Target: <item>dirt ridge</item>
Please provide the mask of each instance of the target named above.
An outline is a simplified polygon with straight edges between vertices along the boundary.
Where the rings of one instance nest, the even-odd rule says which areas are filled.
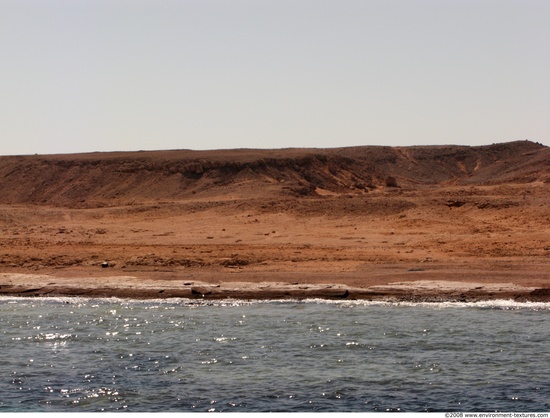
[[[25,204],[73,207],[98,207],[202,196],[223,195],[229,185],[245,196],[249,187],[261,187],[267,196],[310,196],[325,193],[364,193],[384,187],[414,187],[455,184],[466,185],[543,182],[550,182],[550,148],[528,141],[518,141],[509,143],[475,147],[458,146],[391,147],[371,146],[329,149],[293,149],[271,150],[163,151],[79,154],[66,155],[0,156],[0,204]]]

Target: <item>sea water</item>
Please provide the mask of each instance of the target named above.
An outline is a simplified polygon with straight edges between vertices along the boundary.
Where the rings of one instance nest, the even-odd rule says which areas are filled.
[[[112,299],[46,298],[0,298],[0,412],[31,411],[55,412],[116,411],[188,412],[193,411],[275,412],[466,411],[546,411],[550,410],[550,308],[548,304],[500,302],[467,304],[400,304],[363,302],[297,301],[250,302],[240,301],[198,302],[183,299],[146,301]]]

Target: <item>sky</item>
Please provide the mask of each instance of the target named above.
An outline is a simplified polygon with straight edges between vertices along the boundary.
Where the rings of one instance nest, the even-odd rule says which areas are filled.
[[[0,0],[0,155],[75,153],[80,152],[179,149],[265,148],[309,147],[320,148],[365,145],[481,145],[527,139],[550,147],[550,0]]]

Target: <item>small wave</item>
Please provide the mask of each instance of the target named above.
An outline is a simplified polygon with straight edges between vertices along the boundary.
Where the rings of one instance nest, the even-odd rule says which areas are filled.
[[[400,307],[422,307],[435,309],[456,308],[475,308],[490,309],[513,310],[521,309],[530,310],[550,310],[550,302],[519,302],[512,300],[499,299],[494,300],[471,302],[446,301],[444,302],[408,302],[404,301],[400,302],[382,301],[330,301],[328,302],[348,307],[359,306],[377,306]]]
[[[271,304],[282,305],[321,304],[345,307],[373,306],[388,307],[423,307],[435,309],[452,308],[473,308],[515,310],[521,309],[530,310],[550,310],[550,302],[521,302],[503,299],[482,301],[468,302],[451,301],[433,302],[388,301],[350,300],[338,300],[317,298],[303,299],[272,299],[260,300],[236,299],[202,300],[183,298],[157,299],[133,299],[112,297],[104,298],[69,297],[36,297],[0,296],[0,303],[19,304],[63,304],[88,306],[112,304],[131,306],[131,305],[146,306],[150,309],[157,307],[161,308],[182,306],[187,307],[234,307]]]
[[[41,333],[34,336],[34,340],[41,340],[56,341],[60,341],[67,340],[71,338],[76,337],[72,334],[71,334],[49,333]]]

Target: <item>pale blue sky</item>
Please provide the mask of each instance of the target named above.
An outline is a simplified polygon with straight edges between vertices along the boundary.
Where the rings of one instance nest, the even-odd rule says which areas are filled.
[[[526,139],[550,145],[550,0],[111,0],[0,0],[0,155],[154,149],[184,149],[320,147],[367,145],[418,145],[447,144],[480,145]]]

